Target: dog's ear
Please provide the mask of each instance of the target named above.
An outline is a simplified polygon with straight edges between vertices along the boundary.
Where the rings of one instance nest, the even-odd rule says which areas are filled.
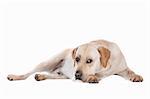
[[[100,60],[101,63],[100,63],[105,69],[107,66],[107,64],[110,57],[110,52],[107,48],[101,47],[97,49],[99,50],[98,51],[100,54],[101,55]]]
[[[72,58],[75,59],[76,52],[78,48],[74,48],[72,52]]]

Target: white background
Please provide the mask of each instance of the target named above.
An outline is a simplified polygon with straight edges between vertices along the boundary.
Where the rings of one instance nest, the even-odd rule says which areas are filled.
[[[150,61],[149,63],[150,55],[150,37],[150,27],[149,0],[91,0],[86,1],[82,0],[66,1],[55,0],[51,1],[47,0],[25,0],[21,1],[17,0],[9,1],[1,1],[0,4],[0,58],[0,99],[61,99],[59,98],[66,99],[77,99],[83,98],[87,99],[94,98],[101,98],[108,99],[112,98],[119,99],[146,99],[150,98]],[[128,65],[132,69],[137,73],[142,75],[145,81],[141,83],[133,83],[123,79],[123,78],[116,76],[112,76],[102,80],[99,84],[86,84],[69,80],[49,80],[38,82],[34,81],[34,75],[30,76],[27,80],[23,81],[17,81],[11,82],[6,79],[7,75],[11,73],[16,74],[22,74],[32,69],[36,65],[46,59],[66,48],[75,47],[81,44],[96,39],[104,39],[115,42],[119,45],[126,58]]]

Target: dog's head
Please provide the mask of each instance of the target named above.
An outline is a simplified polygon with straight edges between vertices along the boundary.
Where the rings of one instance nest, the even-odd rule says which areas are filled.
[[[72,52],[72,56],[74,60],[75,72],[75,78],[79,80],[86,81],[87,77],[91,75],[96,75],[96,73],[100,72],[101,68],[106,68],[107,66],[108,61],[110,57],[110,51],[107,49],[103,47],[96,48],[96,47],[89,44],[85,44],[80,46],[79,47],[74,49]]]

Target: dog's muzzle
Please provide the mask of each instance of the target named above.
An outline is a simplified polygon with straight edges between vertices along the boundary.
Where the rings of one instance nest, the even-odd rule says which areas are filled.
[[[82,80],[82,72],[78,70],[77,70],[75,74],[75,79],[78,80]]]

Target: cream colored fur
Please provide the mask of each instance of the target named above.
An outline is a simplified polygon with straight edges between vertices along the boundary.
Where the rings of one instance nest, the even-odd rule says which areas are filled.
[[[36,80],[39,81],[47,79],[74,79],[75,75],[75,73],[77,70],[81,70],[83,75],[82,76],[82,81],[85,82],[94,83],[100,81],[101,79],[111,75],[118,75],[123,77],[134,82],[142,82],[143,80],[143,78],[139,75],[135,74],[134,72],[130,70],[120,49],[116,44],[108,41],[102,40],[97,40],[79,46],[75,49],[67,49],[63,51],[57,55],[46,61],[41,63],[37,66],[36,66],[34,70],[31,71],[26,74],[20,75],[11,75],[13,74],[8,75],[7,79],[11,81],[16,80],[23,80],[27,78],[34,73],[39,72],[48,72],[48,74],[47,75],[43,74],[36,74],[35,77]],[[102,65],[102,61],[104,61],[106,60],[101,58],[103,53],[106,54],[109,52],[110,56],[106,57],[107,59],[108,57],[107,65],[105,66]],[[78,64],[75,60],[76,56],[77,57],[80,56],[80,61]],[[92,62],[87,64],[86,62],[88,58],[92,59]],[[104,51],[98,50],[103,47]],[[108,50],[106,53],[104,53],[105,51],[106,48]],[[105,56],[107,55],[103,55],[105,59]]]

